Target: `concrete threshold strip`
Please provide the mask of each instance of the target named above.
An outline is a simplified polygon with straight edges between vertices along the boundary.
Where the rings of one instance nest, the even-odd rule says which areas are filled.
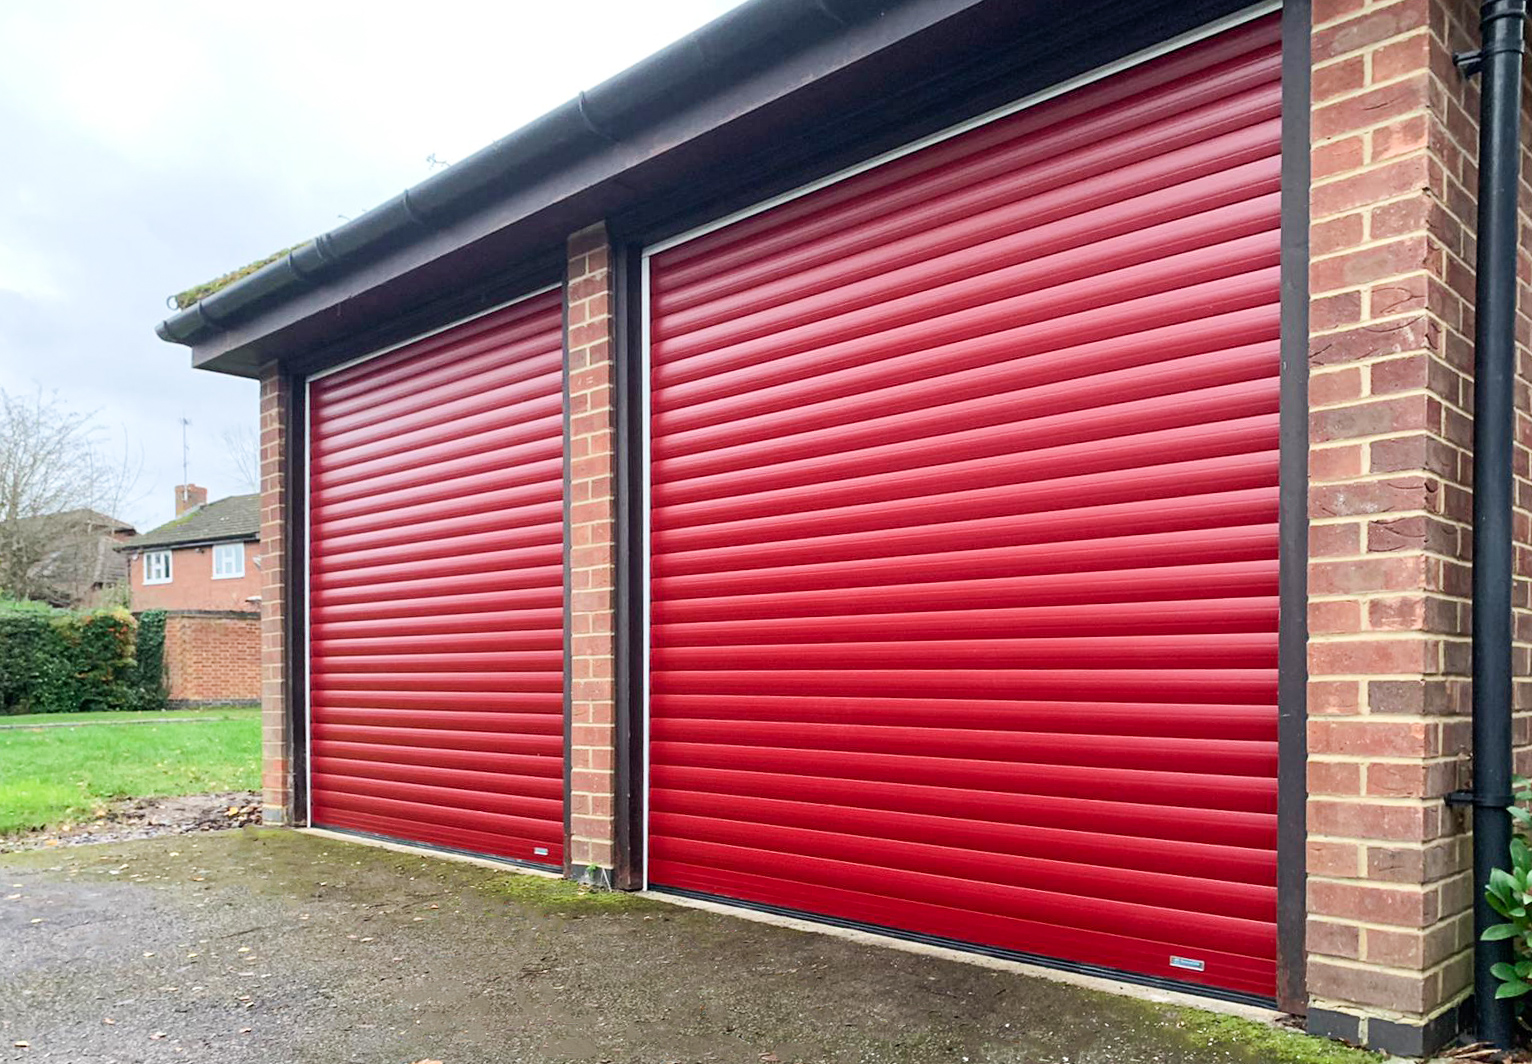
[[[1022,975],[1160,1004],[1195,1008],[1268,1024],[1277,1024],[1284,1015],[1274,1010],[1206,998],[1196,995],[1067,971],[942,946],[934,945],[716,902],[645,890],[637,892],[639,897],[779,927],[836,937],[847,940]],[[319,828],[297,828],[302,833],[334,841],[367,845],[392,851],[554,879],[563,879],[560,874],[502,861]]]

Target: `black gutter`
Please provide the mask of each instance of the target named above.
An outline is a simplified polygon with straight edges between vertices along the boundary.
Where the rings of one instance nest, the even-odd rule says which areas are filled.
[[[1495,964],[1512,960],[1510,942],[1483,942],[1484,930],[1502,920],[1488,905],[1485,892],[1494,869],[1509,869],[1512,791],[1512,580],[1514,555],[1512,525],[1516,371],[1515,334],[1520,153],[1521,75],[1527,0],[1487,0],[1481,4],[1481,49],[1455,58],[1466,74],[1482,73],[1479,153],[1474,382],[1472,647],[1473,812],[1475,917],[1474,1001],[1477,1038],[1510,1049],[1515,1028],[1510,1000],[1496,1000]]]
[[[220,545],[238,542],[259,542],[259,532],[226,535],[221,537],[206,537],[181,541],[158,542],[142,544],[126,543],[116,545],[112,549],[117,552],[135,554],[165,550],[173,550]]]
[[[889,4],[880,0],[754,0],[723,15],[693,33],[359,217],[323,235],[161,322],[155,330],[162,340],[193,346],[260,311],[262,307],[287,300],[400,246],[420,239],[499,197],[506,188],[609,145],[669,113],[683,109],[700,94],[716,91],[714,82],[740,80],[782,52],[836,36],[851,24],[881,13]]]

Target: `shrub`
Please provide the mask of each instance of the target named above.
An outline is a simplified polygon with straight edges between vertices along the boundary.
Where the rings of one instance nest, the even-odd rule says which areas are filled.
[[[147,669],[155,687],[141,689],[146,670],[137,657],[139,623],[124,609],[67,612],[32,603],[0,602],[0,713],[47,713],[163,707],[163,616],[153,648],[160,660]]]
[[[1511,940],[1513,961],[1494,964],[1493,973],[1500,982],[1496,998],[1515,998],[1518,1012],[1522,1012],[1532,991],[1532,888],[1532,849],[1528,842],[1528,834],[1532,829],[1532,814],[1527,807],[1532,800],[1532,783],[1518,775],[1514,780],[1515,803],[1509,811],[1513,821],[1513,835],[1510,846],[1511,870],[1494,869],[1486,890],[1486,899],[1493,910],[1506,921],[1488,928],[1482,936],[1484,941]]]
[[[165,675],[164,650],[165,643],[166,613],[162,610],[148,610],[138,615],[138,623],[135,661],[130,681],[134,704],[132,708],[142,710],[162,710],[167,708],[168,692]]]
[[[45,668],[45,662],[56,657],[55,639],[51,621],[60,612],[40,603],[0,600],[0,712],[11,713],[28,712],[33,693]]]

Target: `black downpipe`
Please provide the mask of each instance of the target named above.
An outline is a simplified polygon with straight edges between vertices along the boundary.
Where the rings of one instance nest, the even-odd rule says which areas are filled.
[[[1521,82],[1526,0],[1488,0],[1482,3],[1480,52],[1457,58],[1466,73],[1482,73],[1480,123],[1477,252],[1473,477],[1472,694],[1475,930],[1474,997],[1478,1039],[1509,1049],[1514,1031],[1511,1002],[1494,997],[1499,983],[1490,969],[1511,957],[1510,942],[1482,942],[1483,931],[1500,920],[1484,899],[1493,869],[1508,868],[1512,782],[1512,534],[1516,308]]]

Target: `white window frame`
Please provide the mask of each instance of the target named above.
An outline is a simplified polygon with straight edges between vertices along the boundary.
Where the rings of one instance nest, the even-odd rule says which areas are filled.
[[[148,585],[170,584],[173,579],[173,568],[172,553],[169,549],[145,552],[142,557],[143,565],[143,584]],[[150,564],[157,559],[163,559],[163,576],[156,576],[152,575],[157,567]]]
[[[213,545],[212,568],[212,580],[243,578],[245,574],[245,551],[243,542],[217,544]],[[237,564],[234,572],[220,572],[220,553],[232,551]]]

